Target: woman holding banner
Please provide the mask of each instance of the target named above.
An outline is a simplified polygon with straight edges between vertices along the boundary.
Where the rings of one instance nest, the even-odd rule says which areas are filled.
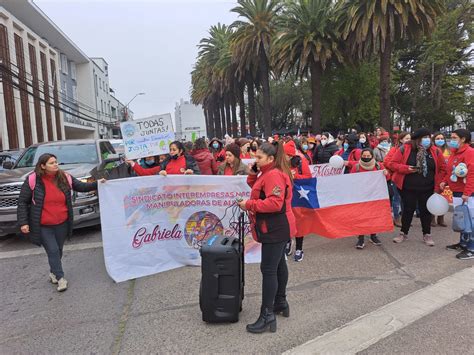
[[[223,175],[227,176],[238,175],[249,175],[249,167],[243,163],[240,157],[240,148],[236,143],[232,143],[225,147],[226,154],[226,158],[224,164],[220,164],[217,175]]]
[[[244,200],[239,203],[240,208],[249,212],[249,216],[252,222],[252,232],[257,241],[262,243],[261,270],[263,278],[262,285],[262,302],[260,316],[255,323],[247,325],[247,331],[254,333],[262,333],[268,330],[275,332],[277,327],[275,314],[282,313],[284,317],[289,317],[289,306],[286,299],[286,288],[288,280],[288,270],[286,262],[285,249],[286,244],[296,233],[296,222],[291,208],[292,192],[292,183],[291,172],[286,159],[282,143],[263,143],[257,151],[256,162],[247,180],[248,184],[252,187],[250,200]],[[257,174],[257,168],[261,171]]]
[[[199,168],[195,160],[192,156],[185,154],[185,149],[182,143],[178,141],[170,143],[169,149],[170,149],[169,157],[163,161],[161,165],[157,167],[149,169],[144,169],[137,163],[128,160],[127,162],[133,169],[138,176],[144,176],[155,175],[158,173],[163,176],[172,175],[178,175],[182,174],[186,175],[193,174],[200,174]]]

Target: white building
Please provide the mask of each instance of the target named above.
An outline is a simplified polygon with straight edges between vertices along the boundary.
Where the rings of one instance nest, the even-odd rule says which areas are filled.
[[[181,99],[179,103],[176,103],[175,110],[175,120],[176,128],[175,126],[176,139],[179,139],[189,141],[193,141],[198,138],[207,136],[206,126],[204,113],[201,105],[195,105],[187,101]]]
[[[31,1],[2,1],[0,7],[0,69],[2,69],[0,87],[0,150],[22,148],[38,142],[66,139],[95,138],[110,138],[117,135],[118,122],[125,116],[125,110],[118,111],[114,116],[111,105],[113,101],[116,108],[123,105],[109,93],[108,63],[102,58],[90,58],[85,54]]]

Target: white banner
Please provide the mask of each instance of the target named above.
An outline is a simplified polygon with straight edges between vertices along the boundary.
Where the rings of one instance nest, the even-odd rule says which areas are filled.
[[[238,236],[236,231],[239,209],[234,203],[237,197],[248,199],[250,195],[250,189],[246,182],[246,176],[198,176],[174,175],[165,177],[155,176],[112,180],[104,184],[99,184],[99,192],[104,256],[107,272],[114,281],[119,282],[153,274],[188,265],[200,265],[199,244],[215,235]],[[250,234],[250,228],[246,228],[245,247],[246,262],[260,262],[260,244],[254,241]]]
[[[344,174],[344,167],[338,169],[334,168],[329,164],[320,164],[316,165],[310,165],[309,167],[313,178],[324,176],[329,176],[340,175]],[[255,159],[242,159],[242,162],[250,167],[252,166],[255,161]]]
[[[138,120],[130,121],[121,123],[121,130],[125,147],[125,154],[128,159],[136,159],[169,153],[169,144],[175,140],[171,116],[169,113],[162,115],[157,115]]]

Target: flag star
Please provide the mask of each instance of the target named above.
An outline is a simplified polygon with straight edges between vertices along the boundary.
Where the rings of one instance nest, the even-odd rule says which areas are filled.
[[[300,195],[300,199],[303,198],[304,198],[309,202],[308,194],[310,193],[310,190],[306,190],[302,187],[304,186],[300,186],[300,190],[299,188],[298,192]]]

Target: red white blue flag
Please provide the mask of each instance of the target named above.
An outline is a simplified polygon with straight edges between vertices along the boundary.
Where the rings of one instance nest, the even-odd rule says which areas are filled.
[[[297,221],[298,237],[313,233],[328,238],[339,238],[393,231],[393,223],[386,179],[381,171],[368,172],[297,180],[294,181],[292,208]]]

